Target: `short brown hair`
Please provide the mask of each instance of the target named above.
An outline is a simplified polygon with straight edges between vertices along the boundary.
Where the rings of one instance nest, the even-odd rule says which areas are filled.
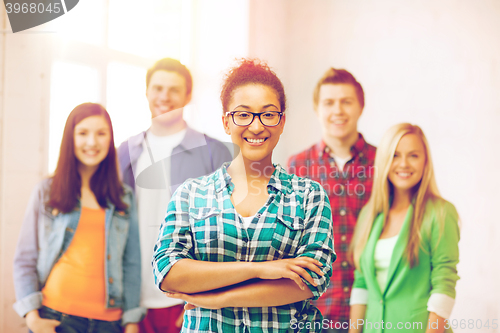
[[[189,95],[192,90],[192,77],[189,70],[178,60],[171,58],[163,58],[165,59],[158,60],[152,67],[148,69],[146,76],[146,87],[148,87],[150,82],[151,77],[156,71],[161,70],[169,72],[174,72],[184,77],[186,85],[186,94]]]
[[[351,84],[355,89],[358,100],[363,109],[365,102],[364,97],[364,93],[363,89],[361,85],[354,77],[351,73],[346,70],[342,69],[336,69],[332,67],[327,70],[317,83],[313,93],[313,98],[314,108],[316,109],[318,105],[319,101],[319,97],[320,87],[325,84]]]

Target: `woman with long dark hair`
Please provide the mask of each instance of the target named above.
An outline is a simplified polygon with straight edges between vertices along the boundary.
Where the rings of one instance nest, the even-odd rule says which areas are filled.
[[[376,174],[370,199],[360,213],[351,246],[356,269],[351,298],[351,325],[349,332],[378,332],[395,331],[441,333],[450,329],[448,320],[454,304],[456,282],[458,278],[456,267],[459,259],[458,243],[459,239],[458,215],[454,206],[441,197],[437,188],[429,146],[426,138],[419,126],[403,123],[392,126],[385,134],[377,150],[375,161]]]
[[[14,261],[14,279],[17,302],[13,305],[18,314],[26,317],[27,326],[33,333],[54,332],[121,332],[123,324],[126,333],[137,332],[137,322],[143,317],[143,311],[139,306],[140,284],[140,256],[137,214],[133,195],[130,189],[123,186],[119,180],[111,120],[106,110],[100,104],[86,103],[78,106],[70,113],[65,126],[57,167],[53,176],[42,181],[33,191],[24,219]]]
[[[165,220],[161,227],[153,261],[157,285],[171,297],[187,301],[182,332],[280,332],[291,331],[320,332],[322,327],[321,313],[309,302],[324,292],[330,280],[332,263],[335,258],[330,207],[326,192],[318,183],[289,174],[280,166],[272,163],[273,151],[284,129],[286,101],[282,83],[266,64],[251,60],[242,60],[240,64],[229,72],[224,82],[221,95],[223,110],[222,120],[225,131],[240,149],[233,162],[225,164],[213,174],[186,181],[174,194],[169,204]]]

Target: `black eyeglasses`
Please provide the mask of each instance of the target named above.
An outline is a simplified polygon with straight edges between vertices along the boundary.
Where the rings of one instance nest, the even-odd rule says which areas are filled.
[[[257,115],[261,124],[265,126],[272,127],[276,126],[280,123],[283,113],[279,111],[269,111],[260,113],[256,113],[244,111],[233,111],[226,114],[231,115],[233,120],[233,123],[238,126],[247,126],[251,124],[254,120]]]

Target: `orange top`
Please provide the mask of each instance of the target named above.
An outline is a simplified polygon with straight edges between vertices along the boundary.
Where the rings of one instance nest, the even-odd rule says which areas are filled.
[[[81,214],[77,229],[71,242],[66,251],[52,268],[46,284],[42,290],[43,299],[42,304],[60,312],[72,315],[94,319],[109,321],[115,321],[121,319],[122,309],[106,309],[105,265],[104,261],[105,251],[105,209],[94,209],[82,207]]]

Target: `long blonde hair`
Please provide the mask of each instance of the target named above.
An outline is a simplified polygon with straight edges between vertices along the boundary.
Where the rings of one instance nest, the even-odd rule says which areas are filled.
[[[428,142],[423,132],[419,126],[406,123],[402,123],[393,126],[385,133],[377,150],[375,161],[375,174],[371,196],[368,202],[360,213],[351,244],[350,249],[355,266],[359,269],[359,260],[368,240],[374,221],[380,213],[384,213],[384,219],[383,224],[386,225],[390,205],[389,200],[392,193],[392,185],[388,180],[388,175],[392,164],[395,151],[398,144],[402,137],[407,134],[415,134],[421,139],[424,147],[426,161],[423,174],[420,183],[416,185],[414,196],[414,205],[413,216],[410,225],[408,243],[406,247],[405,256],[411,268],[418,264],[418,256],[422,237],[421,232],[421,228],[427,202],[430,199],[441,199],[436,183],[434,174],[433,165]]]

